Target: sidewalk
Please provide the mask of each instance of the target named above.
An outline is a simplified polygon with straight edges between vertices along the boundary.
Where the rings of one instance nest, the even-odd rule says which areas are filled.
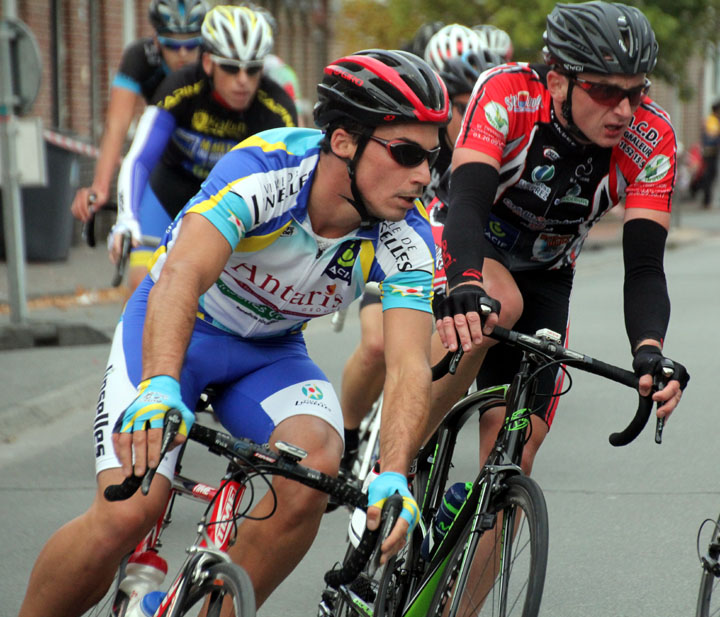
[[[3,395],[0,401],[0,444],[11,440],[24,429],[62,417],[73,410],[88,409],[88,427],[91,422],[110,347],[109,342],[121,311],[124,295],[123,288],[112,288],[110,284],[114,271],[104,247],[72,247],[68,261],[26,264],[26,271],[29,320],[34,324],[44,324],[50,332],[43,344],[25,348],[0,351],[0,371]],[[720,235],[720,210],[704,211],[686,204],[680,204],[674,225],[668,239],[669,251],[709,235]],[[595,226],[585,244],[585,250],[618,249],[621,243],[622,221],[620,211],[610,213]],[[10,326],[7,264],[0,261],[0,328]],[[93,343],[85,337],[89,331],[102,335],[102,340]]]

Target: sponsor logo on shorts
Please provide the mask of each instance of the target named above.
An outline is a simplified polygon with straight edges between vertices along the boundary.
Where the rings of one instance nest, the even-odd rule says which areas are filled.
[[[308,383],[302,386],[302,392],[304,396],[311,400],[321,400],[325,397],[322,391],[316,384],[312,383]]]

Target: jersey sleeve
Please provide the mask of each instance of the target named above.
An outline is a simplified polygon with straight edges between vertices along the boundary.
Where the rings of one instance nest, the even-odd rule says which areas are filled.
[[[121,60],[120,66],[112,82],[112,87],[117,87],[129,90],[142,97],[142,88],[141,83],[144,77],[143,73],[146,69],[146,62],[143,39],[131,43],[125,48]]]
[[[509,132],[511,119],[504,104],[504,100],[507,95],[507,83],[508,74],[498,70],[493,69],[483,74],[476,84],[471,97],[456,144],[456,148],[468,148],[487,154],[500,162]]]
[[[650,106],[654,113],[649,116],[649,120],[635,123],[631,128],[634,132],[642,138],[642,143],[653,145],[652,151],[641,169],[627,187],[625,208],[641,208],[669,212],[676,178],[677,148],[675,133],[668,119],[660,115],[658,109]]]
[[[408,308],[432,313],[432,304],[435,251],[431,227],[424,208],[418,199],[415,209],[409,212],[402,222],[385,222],[380,229],[378,245],[375,258],[385,278],[381,281],[381,298],[383,310],[394,308]]]

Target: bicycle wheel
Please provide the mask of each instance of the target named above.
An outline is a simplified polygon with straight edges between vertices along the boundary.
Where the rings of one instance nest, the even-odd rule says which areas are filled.
[[[530,477],[514,476],[507,480],[507,488],[493,497],[491,504],[492,511],[496,516],[493,527],[483,532],[477,529],[477,517],[473,517],[468,523],[459,542],[453,550],[434,596],[429,614],[434,616],[465,617],[471,616],[536,617],[540,607],[546,570],[548,550],[548,524],[546,504],[540,487]]]
[[[204,572],[205,576],[201,576],[199,582],[191,586],[185,599],[175,614],[179,617],[193,617],[200,614],[203,607],[207,608],[207,617],[220,617],[223,603],[233,607],[235,617],[254,617],[256,613],[254,591],[249,577],[243,568],[235,564],[222,562],[211,565]]]
[[[704,568],[701,579],[698,598],[696,617],[711,617],[720,615],[720,590],[717,589],[718,583],[720,579],[712,572]]]

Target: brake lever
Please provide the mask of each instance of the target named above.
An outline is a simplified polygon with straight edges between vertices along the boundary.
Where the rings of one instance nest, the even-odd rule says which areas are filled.
[[[665,358],[661,361],[662,377],[654,377],[654,386],[656,390],[662,389],[666,384],[669,379],[674,373],[674,363],[668,358]],[[660,444],[662,443],[662,438],[665,422],[665,418],[658,417],[656,422],[655,439],[655,443]]]
[[[170,409],[165,416],[164,425],[163,438],[161,444],[161,450],[159,460],[160,462],[167,453],[178,432],[182,422],[182,415],[177,409]],[[149,468],[144,476],[140,486],[142,494],[146,496],[149,492],[151,483],[158,468]]]

